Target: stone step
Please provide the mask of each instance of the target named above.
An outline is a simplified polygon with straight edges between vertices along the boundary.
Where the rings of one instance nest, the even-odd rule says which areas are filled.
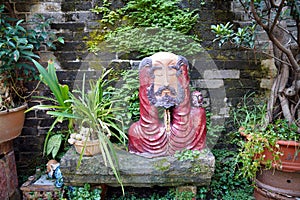
[[[123,185],[125,186],[140,187],[165,186],[183,186],[187,185],[198,186],[209,185],[214,169],[215,160],[213,154],[207,149],[202,150],[194,157],[188,158],[177,156],[171,156],[151,158],[147,158],[136,155],[120,149],[115,150],[119,160],[119,170]],[[97,184],[105,184],[111,186],[120,186],[113,173],[110,167],[104,166],[102,155],[100,154],[91,157],[83,156],[80,167],[76,170],[77,163],[78,163],[79,156],[72,147],[64,156],[61,160],[61,169],[64,179],[65,185],[83,185],[84,183]]]

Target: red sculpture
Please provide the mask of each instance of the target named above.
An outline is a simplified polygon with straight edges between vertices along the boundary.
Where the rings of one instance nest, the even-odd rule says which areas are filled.
[[[132,124],[129,130],[129,151],[147,157],[153,157],[169,155],[173,155],[176,151],[185,149],[196,150],[200,150],[205,147],[206,131],[206,120],[205,109],[201,107],[203,99],[201,92],[195,91],[192,95],[192,103],[190,96],[188,69],[188,62],[184,57],[176,55],[172,53],[164,52],[160,52],[142,60],[139,67],[139,74],[140,86],[139,90],[140,108],[140,117],[139,121]],[[163,115],[163,120],[159,119]],[[163,113],[159,111],[163,109]]]

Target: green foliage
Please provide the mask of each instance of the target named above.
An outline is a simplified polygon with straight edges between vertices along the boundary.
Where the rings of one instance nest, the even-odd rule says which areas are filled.
[[[187,191],[180,192],[176,189],[172,188],[168,190],[168,191],[165,195],[161,195],[156,193],[154,193],[148,197],[139,197],[139,196],[135,194],[125,193],[125,195],[121,196],[117,196],[115,195],[110,199],[115,200],[172,200],[176,199],[181,200],[188,200],[192,199],[195,195],[191,192]]]
[[[263,164],[266,169],[270,169],[274,164],[280,167],[281,163],[280,156],[283,154],[280,150],[279,146],[276,142],[279,140],[287,140],[300,141],[300,136],[297,132],[298,127],[294,124],[289,125],[287,120],[282,119],[278,119],[272,124],[270,124],[266,127],[247,127],[241,130],[242,133],[246,135],[247,139],[246,141],[240,141],[241,148],[238,159],[242,165],[240,169],[240,175],[247,178],[251,179],[255,178],[257,172],[261,169]],[[265,160],[264,154],[262,154],[266,149],[272,153],[272,160]]]
[[[52,153],[52,157],[55,158],[58,153],[59,150],[62,142],[62,135],[60,134],[56,134],[49,138],[46,150],[46,154],[48,155]]]
[[[200,44],[195,42],[193,37],[191,36],[180,34],[176,31],[170,30],[163,28],[152,27],[148,28],[139,28],[127,27],[111,33],[110,33],[106,39],[104,46],[97,47],[96,51],[101,50],[104,48],[109,50],[116,51],[123,53],[128,52],[139,52],[138,58],[143,57],[151,55],[157,52],[162,51],[172,52],[176,54],[188,56],[194,55],[204,50],[200,45]]]
[[[110,70],[104,71],[103,69],[103,73],[95,83],[92,79],[90,82],[90,87],[88,91],[85,87],[85,76],[83,76],[82,87],[78,90],[74,90],[70,95],[70,99],[66,102],[71,103],[72,113],[71,115],[63,113],[62,114],[63,117],[68,117],[74,119],[75,125],[78,131],[83,127],[89,128],[91,130],[90,135],[90,139],[98,139],[100,143],[101,154],[103,158],[105,165],[109,164],[116,178],[121,185],[124,193],[124,190],[117,167],[118,161],[113,144],[111,143],[110,138],[112,136],[118,139],[119,142],[125,144],[127,137],[123,131],[123,129],[118,126],[117,121],[118,121],[122,124],[122,119],[117,119],[114,114],[114,113],[122,109],[121,108],[112,106],[116,102],[110,98],[112,93],[111,92],[112,88],[108,86],[112,80],[108,80],[104,78],[112,71]],[[78,168],[79,166],[83,155],[84,149],[83,147],[78,164]]]
[[[279,145],[275,143],[279,140],[287,140],[300,141],[300,136],[297,132],[297,126],[294,124],[289,124],[285,119],[278,119],[271,124],[267,124],[265,116],[266,114],[266,102],[254,97],[254,93],[246,95],[243,100],[232,113],[235,125],[239,130],[234,133],[236,139],[232,140],[233,142],[239,145],[240,151],[237,159],[241,166],[239,168],[239,175],[253,181],[257,173],[261,169],[263,161],[265,169],[270,169],[273,163],[280,167],[280,156],[283,153],[280,152]],[[262,153],[266,150],[272,152],[273,159],[266,161]],[[241,138],[241,134],[247,139]]]
[[[124,8],[124,12],[128,14],[128,18],[129,24],[135,27],[162,27],[166,28],[170,30],[174,30],[184,34],[188,33],[191,29],[191,25],[194,25],[197,20],[198,16],[199,15],[195,14],[196,10],[192,11],[188,9],[183,9],[178,6],[180,0],[172,0],[174,1],[166,0],[147,0],[137,1],[133,0],[128,2]]]
[[[2,14],[4,10],[4,5],[0,5],[0,57],[1,61],[0,66],[0,91],[7,91],[8,93],[0,98],[0,104],[3,110],[14,107],[15,102],[22,101],[25,89],[24,82],[37,78],[35,69],[31,64],[31,62],[40,57],[35,52],[42,45],[46,45],[50,47],[55,48],[54,42],[58,42],[63,43],[64,41],[61,37],[57,38],[55,34],[49,29],[51,21],[51,19],[45,20],[45,18],[39,17],[40,20],[31,22],[32,29],[26,29],[23,25],[24,20],[18,20]]]
[[[37,109],[47,110],[52,109],[46,113],[56,118],[49,130],[45,142],[44,151],[55,156],[57,155],[61,142],[65,138],[58,134],[53,134],[53,129],[57,123],[65,120],[69,120],[67,135],[74,130],[77,131],[84,127],[89,129],[90,137],[86,138],[85,142],[89,139],[98,139],[100,143],[100,147],[105,165],[109,164],[121,186],[122,184],[117,167],[118,160],[113,145],[110,140],[110,137],[116,137],[121,144],[125,144],[127,137],[124,132],[122,127],[119,127],[118,121],[122,126],[122,119],[117,119],[114,114],[121,110],[121,108],[112,105],[118,100],[112,100],[113,88],[109,86],[112,80],[107,80],[106,77],[111,71],[111,70],[104,71],[97,81],[91,80],[90,83],[89,88],[86,88],[85,76],[83,76],[82,87],[69,93],[68,87],[60,84],[57,78],[53,62],[49,62],[48,71],[47,71],[38,63],[34,61],[35,64],[41,75],[41,79],[51,90],[55,98],[38,97],[44,99],[49,100],[54,104],[48,105],[36,105],[26,111]],[[83,148],[78,163],[78,167],[81,162],[84,150]]]
[[[209,147],[215,144],[217,140],[220,136],[222,131],[224,131],[225,127],[223,125],[213,124],[211,120],[212,113],[208,111],[206,111],[206,117],[207,123],[206,121],[207,130],[206,143],[208,147]]]
[[[111,99],[114,89],[109,86],[112,80],[108,80],[104,78],[112,71],[107,69],[101,76],[96,83],[92,80],[90,82],[90,89],[85,88],[85,75],[82,82],[82,86],[81,90],[74,90],[70,95],[71,99],[67,102],[71,102],[72,112],[73,112],[71,117],[75,119],[75,123],[78,129],[82,127],[86,127],[90,128],[98,134],[94,135],[92,131],[91,138],[97,138],[109,142],[109,140],[107,137],[113,136],[117,138],[121,142],[124,144],[127,137],[124,133],[122,127],[117,126],[117,120],[122,126],[122,119],[116,119],[115,113],[117,113],[123,108],[113,105],[118,101]],[[114,133],[118,132],[119,134]]]
[[[30,108],[25,112],[33,110],[47,110],[47,114],[48,114],[55,118],[55,119],[47,133],[45,140],[44,147],[44,152],[48,155],[52,154],[54,159],[58,152],[60,148],[60,144],[62,144],[63,137],[56,135],[53,131],[57,123],[61,123],[64,121],[68,121],[68,128],[71,129],[73,128],[73,119],[69,117],[71,114],[72,110],[70,102],[66,102],[70,100],[69,89],[68,85],[63,85],[59,83],[54,65],[54,62],[50,60],[48,63],[48,71],[41,65],[37,62],[33,60],[33,62],[38,70],[40,74],[40,78],[43,83],[48,86],[55,98],[41,96],[35,97],[51,102],[47,105],[37,105]],[[48,145],[49,140],[50,144]],[[55,143],[52,142],[55,141]]]
[[[154,164],[156,165],[154,165],[156,169],[162,171],[166,171],[170,169],[170,164],[166,158],[159,160]]]
[[[167,195],[168,195],[172,198],[173,195],[173,199],[189,200],[194,198],[195,196],[195,194],[193,192],[189,191],[184,191],[180,192],[176,189],[171,189],[167,194],[165,198],[166,200],[168,199]],[[162,199],[164,199],[163,197]]]
[[[47,133],[50,135],[48,140],[47,143],[45,141],[45,152],[44,152],[46,156],[50,156],[50,159],[55,159],[60,160],[60,159],[70,147],[69,143],[67,141],[71,131],[69,130],[62,130],[60,131],[55,131],[57,132],[51,131],[53,132]]]
[[[159,51],[169,51],[187,56],[203,50],[197,42],[190,42],[197,39],[187,35],[195,24],[198,18],[197,10],[190,11],[189,9],[179,8],[179,0],[174,1],[168,0],[142,0],[138,1],[132,0],[127,2],[124,7],[113,10],[110,1],[106,0],[101,7],[97,6],[91,11],[98,14],[102,13],[102,18],[100,21],[100,29],[92,34],[91,39],[88,43],[89,50],[96,52],[101,50],[100,44],[105,41],[105,47],[109,46],[113,52],[139,52],[141,57],[147,56]]]
[[[115,102],[116,106],[123,108],[116,113],[116,117],[121,118],[124,124],[124,132],[127,132],[129,128],[131,123],[139,120],[140,115],[139,106],[140,106],[139,99],[139,90],[138,92],[139,87],[138,70],[126,70],[122,72],[121,71],[119,85],[115,89],[113,93],[113,99],[119,99],[120,101]]]
[[[234,31],[233,26],[234,25],[229,22],[224,25],[225,24],[212,25],[211,28],[212,32],[216,35],[215,39],[212,41],[214,42],[218,41],[218,43],[220,47],[226,43],[230,42],[231,43],[238,47],[254,48],[255,42],[255,30],[256,26],[255,24],[251,26],[240,27],[235,30]]]
[[[67,193],[68,199],[77,200],[100,200],[101,198],[101,189],[99,188],[91,189],[91,186],[88,184],[84,184],[84,186],[82,187],[70,187],[65,189],[67,189]]]
[[[213,197],[213,199],[252,199],[253,188],[250,182],[245,178],[238,177],[239,170],[238,167],[239,163],[237,162],[238,152],[230,150],[222,149],[214,149],[212,151],[215,157],[215,172],[212,178],[210,186],[210,193]],[[241,196],[242,194],[243,198],[236,198],[234,197]]]
[[[36,14],[29,22],[29,26],[30,25],[34,26],[34,29],[28,31],[29,33],[28,37],[29,35],[28,41],[33,44],[34,48],[37,50],[42,46],[40,45],[45,45],[49,48],[55,50],[56,50],[56,46],[55,43],[59,43],[64,44],[64,41],[63,37],[57,37],[55,33],[51,30],[50,24],[52,23],[54,19],[52,18],[47,18],[46,20],[45,16],[44,16],[40,14]]]
[[[185,149],[181,151],[176,151],[174,155],[174,157],[178,159],[180,161],[186,161],[188,160],[193,161],[197,159],[201,155],[201,151],[197,150],[191,150]]]

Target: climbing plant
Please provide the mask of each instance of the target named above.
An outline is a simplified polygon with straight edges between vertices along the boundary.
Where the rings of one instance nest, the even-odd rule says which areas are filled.
[[[139,52],[139,57],[144,57],[159,51],[171,51],[171,52],[187,56],[202,51],[200,44],[192,41],[200,41],[195,36],[188,35],[197,21],[198,17],[197,10],[191,10],[180,5],[180,0],[142,0],[138,1],[132,0],[128,1],[122,8],[113,8],[111,0],[104,0],[102,6],[97,6],[91,10],[92,12],[103,15],[99,21],[100,28],[91,34],[91,38],[87,43],[90,51],[95,52],[105,49],[106,50],[110,49],[115,52]],[[204,4],[202,0],[200,4]]]

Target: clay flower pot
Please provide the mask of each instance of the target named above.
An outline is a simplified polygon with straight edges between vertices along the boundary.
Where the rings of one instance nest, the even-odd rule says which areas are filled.
[[[272,166],[273,168],[286,172],[300,172],[300,142],[290,141],[279,140],[275,143],[280,146],[276,150],[274,146],[274,151],[278,151],[283,153],[279,157],[279,161],[275,163],[273,161]],[[262,152],[262,155],[264,155],[264,159],[262,163],[263,164],[267,162],[269,160],[274,160],[273,156],[271,151],[265,148],[264,152]],[[241,128],[239,130],[241,135],[245,137],[247,139],[249,139],[250,135],[245,134],[243,131],[245,129]],[[263,137],[262,140],[264,140]]]
[[[83,152],[83,155],[87,156],[91,156],[95,155],[99,153],[101,153],[100,144],[99,140],[93,140],[89,141],[77,141],[73,144],[75,148],[77,153],[81,154],[84,147],[85,145],[85,148]]]
[[[0,143],[2,143],[13,139],[19,136],[21,133],[24,123],[25,118],[25,114],[24,113],[27,107],[27,104],[25,104],[21,106],[13,109],[9,109],[9,111],[1,111],[0,114]]]
[[[278,163],[274,163],[272,164],[273,168],[280,169],[281,171],[288,172],[300,172],[300,143],[293,141],[286,141],[280,140],[275,143],[279,145],[279,151],[283,153],[280,156],[280,162]],[[265,155],[264,161],[273,159],[272,152],[266,150],[262,153]]]

